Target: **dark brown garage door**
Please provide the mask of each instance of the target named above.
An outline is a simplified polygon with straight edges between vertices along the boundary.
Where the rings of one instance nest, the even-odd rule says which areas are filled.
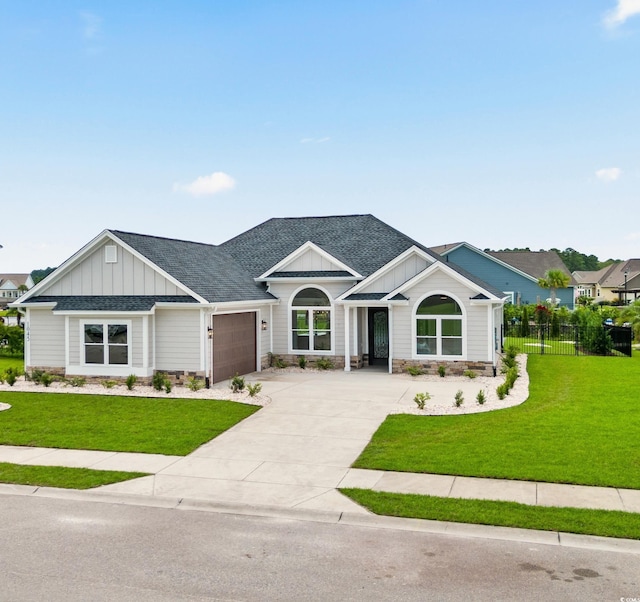
[[[213,316],[213,384],[232,377],[236,374],[247,374],[256,370],[256,331],[255,312]]]

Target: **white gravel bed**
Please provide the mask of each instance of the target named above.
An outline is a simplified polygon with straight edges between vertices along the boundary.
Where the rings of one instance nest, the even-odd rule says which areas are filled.
[[[171,392],[159,391],[150,386],[136,385],[129,391],[126,386],[118,384],[111,388],[107,388],[100,384],[87,383],[81,387],[76,387],[60,382],[54,382],[48,387],[24,380],[21,376],[12,387],[6,383],[0,384],[0,391],[59,393],[65,393],[99,395],[111,395],[135,397],[145,397],[179,399],[185,398],[198,399],[227,400],[260,406],[265,406],[272,400],[267,396],[259,393],[252,397],[245,391],[235,393],[228,387],[215,386],[209,389],[204,388],[197,391],[191,391],[187,386],[174,386]]]
[[[427,375],[413,377],[403,374],[404,378],[410,379],[415,383],[424,383],[424,387],[420,387],[417,391],[430,393],[432,398],[426,402],[424,410],[420,410],[411,397],[409,406],[406,401],[402,406],[392,410],[390,414],[433,415],[454,415],[486,412],[516,406],[525,402],[529,394],[529,378],[526,370],[527,354],[519,354],[517,358],[520,374],[509,394],[502,401],[497,397],[496,388],[505,381],[505,377],[502,373],[494,377],[477,377],[473,379],[466,377]],[[454,395],[457,390],[462,390],[464,394],[464,402],[459,408],[454,405]],[[476,395],[481,388],[484,392],[486,397],[485,403],[481,405],[476,402]],[[432,392],[436,387],[441,391],[446,383],[446,394]]]

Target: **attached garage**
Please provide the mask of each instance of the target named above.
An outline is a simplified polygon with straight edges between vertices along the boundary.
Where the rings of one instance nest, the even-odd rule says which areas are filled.
[[[237,374],[247,374],[255,371],[257,363],[256,340],[256,312],[251,312],[219,315],[213,315],[213,332],[212,345],[213,349],[212,382],[216,383],[231,378]]]

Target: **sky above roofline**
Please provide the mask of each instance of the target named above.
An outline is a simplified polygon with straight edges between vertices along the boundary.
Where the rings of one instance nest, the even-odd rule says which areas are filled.
[[[479,248],[571,248],[606,259],[640,257],[640,225],[636,217],[640,194],[640,78],[636,77],[640,43],[640,2],[636,0],[542,0],[532,3],[497,0],[451,3],[428,0],[282,1],[92,2],[35,0],[0,4],[0,139],[1,272],[21,272],[60,264],[105,228],[218,244],[272,217],[370,213],[427,247],[462,239]]]

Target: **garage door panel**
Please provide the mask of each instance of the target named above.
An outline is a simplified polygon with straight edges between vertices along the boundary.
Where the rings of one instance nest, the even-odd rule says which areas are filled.
[[[213,316],[213,382],[215,383],[232,377],[236,374],[244,374],[255,371],[256,367],[256,314],[252,312]]]

